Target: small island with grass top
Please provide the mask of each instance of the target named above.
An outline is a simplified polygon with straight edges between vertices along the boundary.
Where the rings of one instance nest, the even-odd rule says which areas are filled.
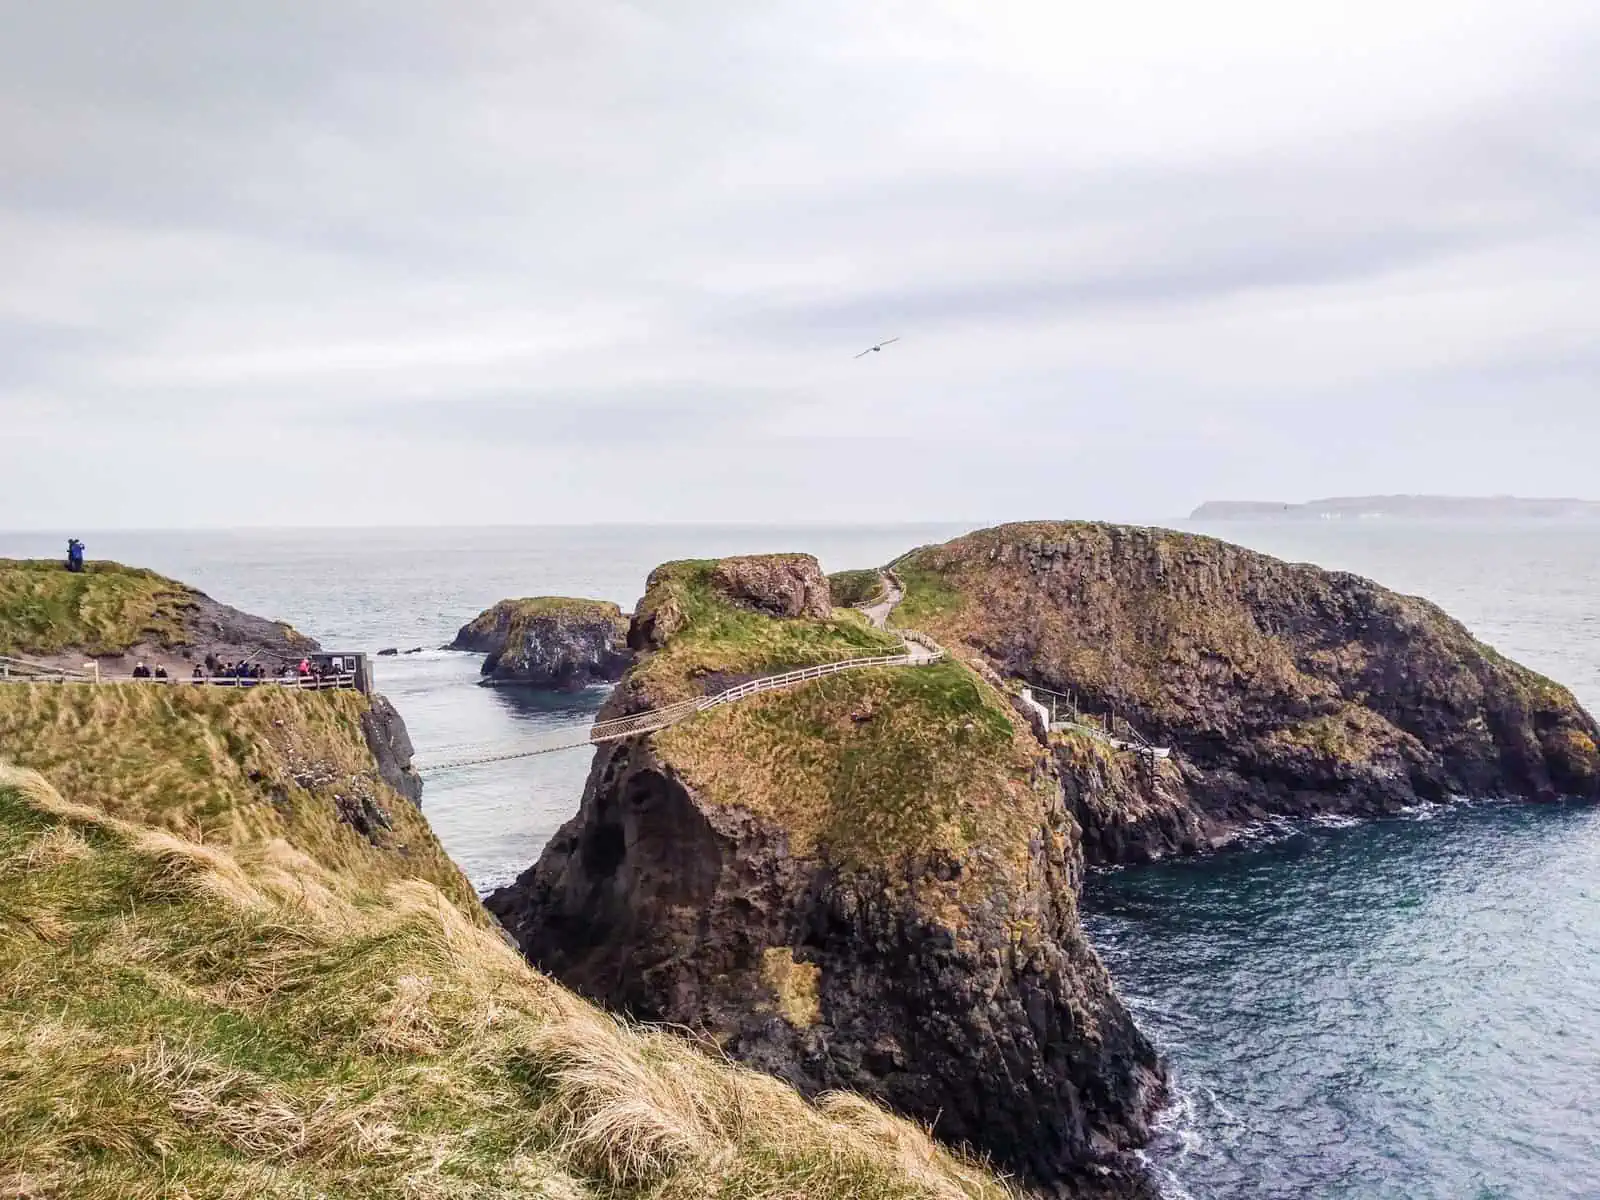
[[[628,618],[616,604],[598,600],[553,596],[501,600],[462,627],[445,649],[485,654],[480,673],[485,685],[517,685],[545,690],[570,691],[619,679],[632,658],[627,643]]]

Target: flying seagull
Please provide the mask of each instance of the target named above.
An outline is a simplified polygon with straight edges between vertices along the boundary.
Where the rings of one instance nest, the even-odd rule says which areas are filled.
[[[898,337],[894,337],[872,346],[856,355],[855,358],[863,357],[869,353],[881,351],[884,346],[900,340]]]

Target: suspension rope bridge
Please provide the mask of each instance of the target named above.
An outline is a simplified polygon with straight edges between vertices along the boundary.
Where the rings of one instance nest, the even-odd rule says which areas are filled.
[[[905,648],[899,653],[841,660],[756,678],[719,692],[588,725],[574,725],[544,732],[533,745],[505,753],[470,756],[437,763],[416,763],[416,770],[424,775],[476,765],[516,760],[569,749],[591,746],[658,731],[703,712],[765,693],[848,671],[883,667],[928,665],[943,659],[944,651],[924,635],[899,630]]]

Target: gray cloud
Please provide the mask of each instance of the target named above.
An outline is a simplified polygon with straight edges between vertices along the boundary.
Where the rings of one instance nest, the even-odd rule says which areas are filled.
[[[263,8],[72,0],[8,7],[0,53],[0,352],[0,523],[14,525],[503,520],[510,511],[550,520],[980,518],[1075,512],[1149,519],[1179,513],[1204,496],[1399,490],[1593,492],[1585,447],[1599,435],[1600,143],[1600,12],[1577,0],[1517,13],[1495,4],[1313,0],[1291,10],[1237,0],[1204,11],[1164,0],[1089,12],[1014,1],[650,6],[599,0],[283,4]],[[127,462],[223,461],[243,447],[275,466],[206,493],[179,474],[124,478]],[[353,437],[369,449],[337,484],[296,456]],[[901,344],[858,363],[856,349],[895,333]],[[66,454],[78,467],[72,485],[50,473]]]

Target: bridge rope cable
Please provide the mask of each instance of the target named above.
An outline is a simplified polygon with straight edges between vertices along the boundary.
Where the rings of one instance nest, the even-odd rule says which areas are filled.
[[[470,766],[515,760],[659,731],[702,712],[754,696],[846,671],[880,667],[929,665],[944,657],[944,651],[924,635],[901,632],[907,648],[901,653],[839,660],[753,679],[707,696],[693,698],[586,726],[576,725],[547,731],[543,736],[555,743],[505,753],[470,757],[440,763],[416,765],[420,773],[428,774]]]

